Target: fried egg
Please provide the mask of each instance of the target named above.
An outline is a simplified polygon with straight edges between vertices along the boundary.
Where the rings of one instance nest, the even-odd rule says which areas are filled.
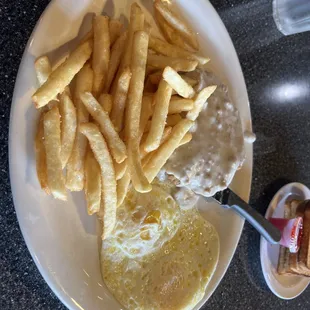
[[[143,194],[138,193],[131,189],[124,202],[117,211],[117,223],[110,237],[102,242],[101,263],[102,275],[106,285],[118,301],[127,309],[145,309],[149,310],[156,309],[192,309],[204,296],[206,287],[213,274],[217,264],[219,252],[219,240],[218,235],[214,227],[202,218],[196,209],[182,210],[176,203],[167,189],[159,185],[153,185],[152,192]]]

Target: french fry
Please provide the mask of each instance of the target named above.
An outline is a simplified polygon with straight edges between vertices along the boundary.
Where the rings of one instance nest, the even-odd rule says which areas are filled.
[[[140,121],[142,100],[144,82],[148,47],[148,34],[143,31],[139,31],[134,34],[132,49],[132,62],[131,66],[132,70],[132,76],[129,89],[126,113],[126,129],[125,133],[127,138],[128,158],[128,163],[134,188],[139,192],[149,192],[152,188],[145,176],[142,169],[139,149],[140,139],[141,138],[139,125]]]
[[[123,202],[127,194],[129,187],[131,178],[129,169],[127,167],[127,169],[124,175],[121,179],[117,181],[117,207],[119,207]]]
[[[141,8],[137,3],[133,3],[131,6],[130,19],[127,37],[126,44],[126,48],[123,55],[116,78],[114,80],[111,90],[113,95],[115,94],[117,83],[119,79],[120,75],[121,75],[125,68],[129,67],[131,69],[132,47],[134,33],[138,31],[142,31],[144,28],[144,21],[145,19],[144,14]]]
[[[118,81],[117,83],[116,90],[114,95],[113,100],[111,115],[111,120],[117,132],[120,132],[123,128],[123,122],[126,102],[130,83],[131,77],[131,72],[129,68],[130,67],[126,67],[120,76]]]
[[[44,110],[42,110],[37,127],[37,131],[35,139],[36,166],[37,175],[41,188],[48,194],[50,194],[50,191],[48,187],[47,173],[46,160],[46,155],[44,143],[44,121],[43,123],[44,117]],[[43,56],[38,58],[35,62],[35,69],[39,85],[43,85],[52,71],[52,69],[49,60],[47,56]]]
[[[172,126],[172,127],[174,126],[182,120],[182,116],[181,118],[180,114],[171,114],[173,115],[168,115],[166,122],[166,126]]]
[[[101,184],[101,172],[100,167],[91,149],[89,148],[86,153],[85,160],[85,167],[84,165],[85,173],[85,184],[84,184],[86,203],[87,201],[87,210],[89,215],[93,215],[95,213],[99,212],[101,203],[101,195],[102,191]]]
[[[101,94],[98,100],[99,104],[102,106],[103,110],[109,114],[111,113],[113,101],[112,103],[112,95],[106,93],[102,93],[104,94]]]
[[[187,42],[193,49],[198,50],[199,46],[196,34],[192,31],[188,25],[178,18],[178,17],[174,12],[170,11],[168,7],[160,0],[155,0],[154,4],[154,8],[158,11],[171,27],[178,31],[178,32]]]
[[[81,99],[85,106],[88,111],[99,125],[102,133],[108,144],[111,151],[111,154],[117,163],[121,163],[127,158],[127,154],[126,147],[124,143],[120,138],[113,125],[108,115],[94,97],[91,93],[87,92],[80,96]]]
[[[108,72],[110,57],[110,46],[109,23],[109,18],[106,16],[98,16],[100,15],[94,17],[93,21],[94,37],[94,48],[92,60],[92,66],[94,73],[93,92],[96,97],[101,93],[104,88],[106,77]]]
[[[146,124],[144,128],[144,132],[143,133],[145,134],[149,132],[150,130],[152,121],[150,119]]]
[[[193,109],[194,105],[194,101],[191,99],[187,99],[176,96],[172,96],[170,101],[168,114],[175,114],[180,113],[185,111],[189,111]]]
[[[93,31],[93,27],[91,27],[91,28],[82,38],[79,44],[80,45],[86,42],[86,41],[93,40],[93,36],[94,32]]]
[[[142,137],[141,139],[140,148],[140,154],[142,161],[142,166],[144,166],[144,164],[143,160],[146,155],[147,157],[147,154],[151,154],[152,152],[150,153],[146,152],[144,148],[144,144],[148,135],[146,132]],[[165,127],[164,130],[161,140],[160,145],[165,142],[168,138],[172,130],[172,127]]]
[[[127,160],[125,160],[121,163],[118,163],[114,162],[114,167],[116,180],[120,180],[124,175],[127,169]]]
[[[149,42],[149,48],[157,52],[157,53],[171,57],[178,58],[183,58],[191,60],[195,60],[199,62],[200,65],[205,65],[210,59],[206,57],[199,56],[181,48],[174,45],[168,43],[160,39],[153,36],[151,36]]]
[[[149,77],[147,77],[146,82],[144,88],[144,93],[147,92],[151,93],[155,93],[157,89],[157,85],[156,85],[151,82]]]
[[[86,136],[89,142],[90,146],[97,161],[99,165],[101,170],[102,186],[102,200],[101,206],[102,210],[100,210],[102,218],[103,224],[103,230],[102,239],[107,238],[111,233],[115,225],[116,220],[117,195],[115,174],[113,165],[113,161],[108,148],[107,144],[105,140],[100,132],[99,128],[95,124],[89,123],[85,123],[80,125],[80,132]]]
[[[195,121],[198,117],[204,105],[209,97],[213,94],[217,87],[216,85],[212,85],[214,86],[209,86],[201,90],[196,96],[194,100],[194,106],[192,110],[187,113],[186,117],[190,120]]]
[[[149,75],[149,78],[152,84],[157,85],[158,85],[162,78],[163,70],[159,70]]]
[[[50,194],[50,191],[48,185],[47,172],[46,159],[46,155],[44,141],[44,122],[43,124],[44,116],[44,112],[42,112],[39,120],[38,127],[35,139],[35,143],[36,163],[36,168],[37,174],[41,188],[48,194]]]
[[[61,155],[62,169],[64,169],[71,155],[75,139],[77,126],[77,116],[75,107],[66,89],[60,96],[60,103],[59,108],[60,106],[61,124]]]
[[[77,112],[77,131],[71,155],[67,164],[66,171],[67,169],[66,178],[66,186],[69,190],[74,191],[79,191],[83,189],[84,185],[84,161],[86,150],[87,143],[87,139],[79,131],[79,126],[83,123],[88,122],[89,118],[89,114],[83,103],[80,98],[80,95],[85,92],[88,92],[92,90],[93,80],[93,72],[89,64],[86,64],[77,75],[75,88],[74,95],[74,102],[76,106]]]
[[[87,60],[89,59],[92,52],[92,41],[87,41],[78,47],[59,67],[52,72],[47,80],[35,93],[32,97],[32,100],[37,108],[41,108],[47,104],[52,100],[60,93],[62,93],[66,86],[70,84],[71,81],[74,77],[81,69]]]
[[[110,90],[110,88],[116,73],[119,67],[122,55],[123,55],[125,45],[127,38],[127,32],[124,32],[116,41],[111,50],[111,56],[106,81],[104,88],[104,90],[107,94]]]
[[[170,98],[171,100],[172,89],[165,80],[161,80],[157,91],[154,97],[154,112],[152,118],[151,127],[147,138],[144,147],[145,151],[150,152],[158,148],[164,131],[165,126],[169,108]]]
[[[166,67],[163,73],[163,77],[166,82],[181,96],[185,98],[192,98],[195,94],[195,92],[193,88],[173,69],[170,67]]]
[[[152,74],[158,71],[158,69],[154,67],[147,65],[146,70],[146,77],[147,77]]]
[[[143,153],[144,156],[142,158],[142,166],[145,167],[152,157],[156,152],[156,150],[149,153]],[[166,127],[164,131],[162,139],[160,145],[161,145],[167,141],[170,136],[172,129],[172,127]],[[183,138],[181,141],[179,146],[183,145],[189,142],[190,137],[186,135],[192,135],[189,133],[187,133]]]
[[[152,103],[153,105],[153,96],[143,96],[142,101],[141,113],[140,120],[140,136],[142,136],[145,130],[145,128],[153,112]]]
[[[114,43],[119,37],[121,33],[123,25],[122,24],[119,20],[113,19],[111,19],[109,23],[109,29],[110,41],[111,47]]]
[[[133,40],[135,32],[144,30],[144,21],[145,19],[144,14],[141,8],[137,3],[133,3],[131,6],[130,19],[129,29],[127,42],[126,45],[126,51],[124,55],[122,60],[121,69],[123,69],[131,65],[132,61]]]
[[[62,200],[67,200],[67,197],[64,177],[62,171],[62,167],[60,154],[61,150],[60,118],[59,110],[58,107],[55,107],[49,111],[45,113],[44,118],[44,141],[46,153],[47,174],[48,180],[48,186],[54,198]]]
[[[154,11],[154,15],[158,25],[160,29],[167,41],[174,45],[191,52],[196,51],[186,43],[184,39],[180,36],[178,32],[169,25],[159,12],[155,9]]]
[[[198,61],[194,60],[190,60],[182,58],[176,58],[160,55],[158,55],[148,54],[147,64],[153,67],[153,68],[162,69],[166,68],[168,65],[176,71],[190,72],[195,70],[198,64]]]
[[[179,145],[179,147],[184,145],[188,143],[192,140],[192,134],[190,133],[186,133],[182,140],[181,141]]]
[[[181,76],[183,80],[191,86],[193,87],[197,85],[198,83],[198,81],[189,77],[185,75],[181,75],[183,74],[179,75]],[[177,92],[173,89],[172,95],[175,96],[173,95],[177,95]]]
[[[149,182],[152,182],[159,172],[178,146],[185,135],[194,123],[191,120],[183,119],[174,127],[168,140],[157,149],[154,153],[149,162],[145,165],[144,170],[146,176]]]
[[[47,80],[52,71],[52,68],[49,60],[47,56],[41,56],[43,57],[39,57],[35,62],[35,69],[38,81],[40,86],[44,84]]]

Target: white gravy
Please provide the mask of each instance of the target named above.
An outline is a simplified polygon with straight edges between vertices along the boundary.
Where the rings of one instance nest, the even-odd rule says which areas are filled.
[[[191,142],[177,149],[166,164],[164,170],[166,173],[172,175],[180,181],[179,187],[185,186],[195,192],[208,197],[214,195],[215,193],[228,187],[232,180],[236,171],[241,167],[245,157],[244,146],[244,136],[238,110],[232,103],[229,97],[227,87],[220,82],[212,73],[200,73],[204,76],[198,88],[202,88],[209,85],[218,85],[217,89],[209,99],[192,129],[193,137]]]

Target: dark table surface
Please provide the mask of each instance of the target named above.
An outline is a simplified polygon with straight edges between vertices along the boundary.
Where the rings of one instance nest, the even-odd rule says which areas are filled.
[[[310,63],[310,50],[309,46],[310,32],[287,37],[278,32],[272,20],[272,0],[211,0],[225,24],[231,36],[238,54],[247,85],[251,106],[254,130],[258,138],[254,148],[254,165],[251,203],[263,214],[272,196],[279,187],[290,181],[298,181],[310,186]],[[15,79],[24,48],[36,22],[49,2],[48,0],[0,0],[0,123],[0,287],[0,309],[65,309],[44,281],[31,258],[21,234],[14,209],[9,180],[8,153],[8,132],[10,108]],[[264,282],[259,259],[259,235],[246,223],[238,248],[230,266],[220,285],[203,309],[310,309],[310,287],[299,297],[291,301],[283,301],[274,296]]]

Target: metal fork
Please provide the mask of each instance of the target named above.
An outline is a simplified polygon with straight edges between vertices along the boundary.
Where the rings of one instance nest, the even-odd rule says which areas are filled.
[[[237,213],[248,221],[268,242],[272,244],[278,244],[281,239],[281,232],[264,217],[253,208],[230,189],[226,189],[217,193],[212,197],[206,197],[202,196],[205,200],[219,203],[223,207],[230,209],[232,209]]]

